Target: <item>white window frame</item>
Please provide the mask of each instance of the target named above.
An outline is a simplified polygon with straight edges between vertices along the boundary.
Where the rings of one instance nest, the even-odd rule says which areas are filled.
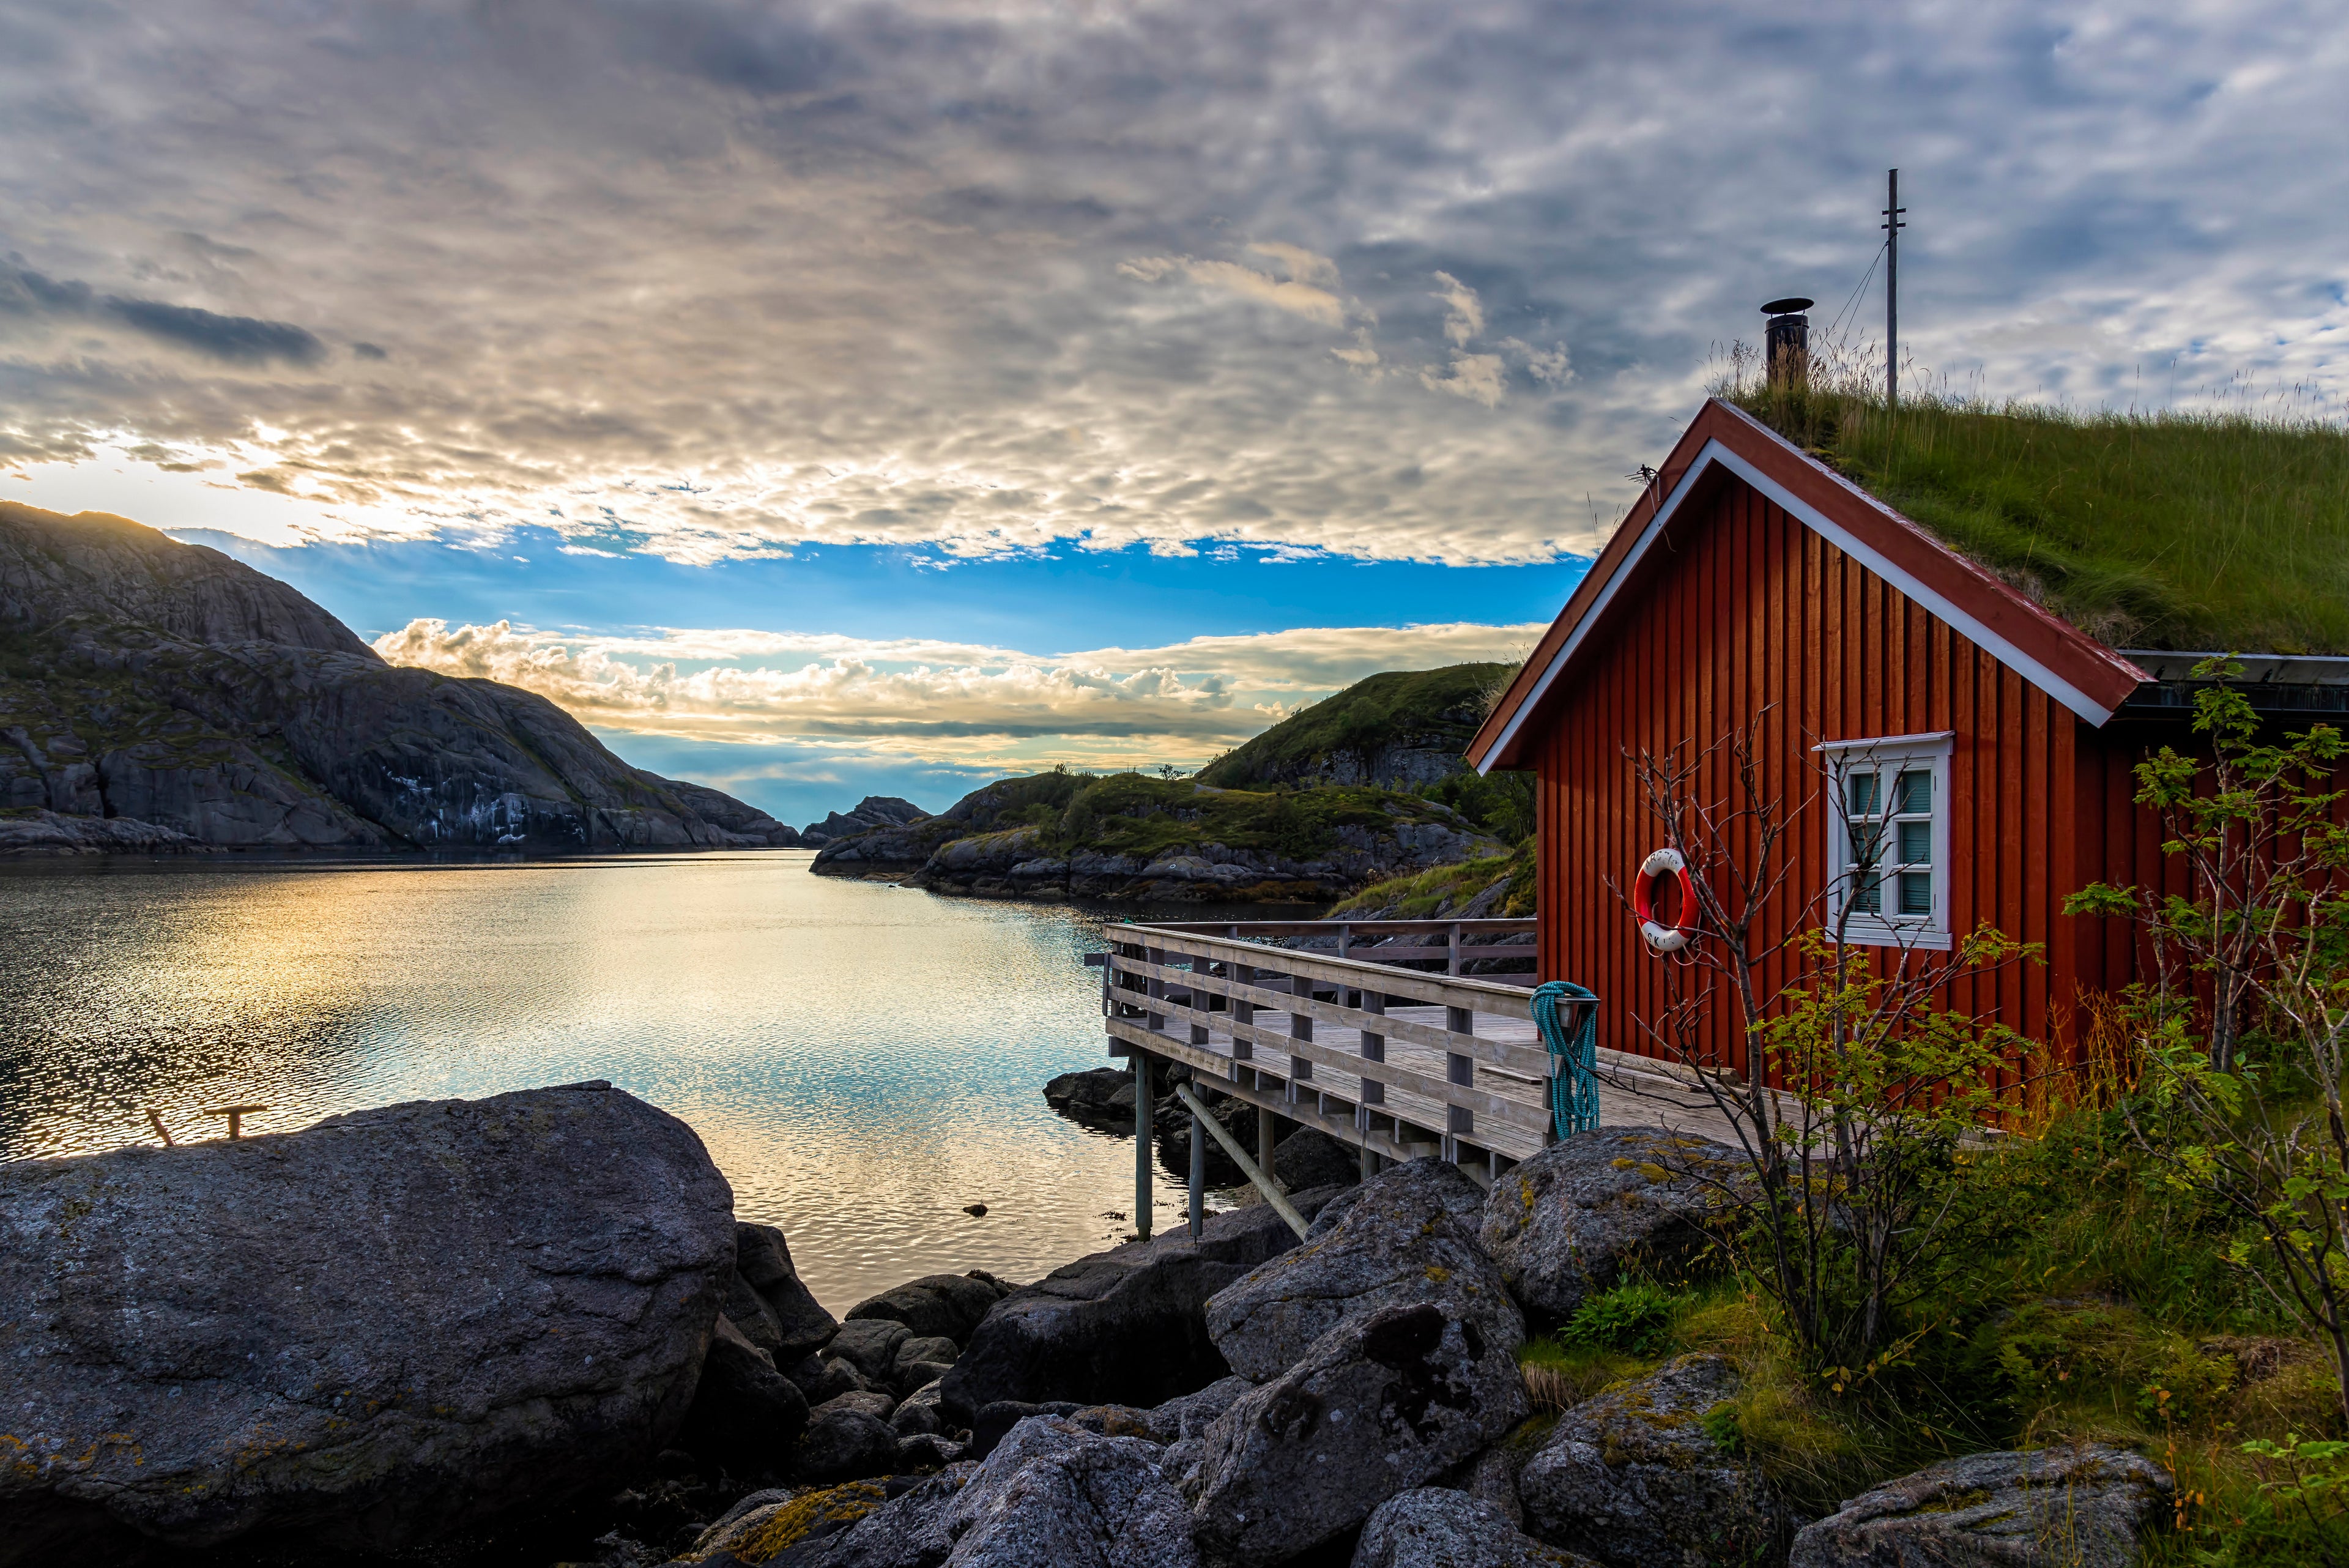
[[[1858,738],[1820,743],[1812,749],[1821,754],[1830,792],[1826,855],[1826,931],[1833,940],[1840,924],[1844,940],[1855,944],[1946,950],[1952,946],[1951,914],[1952,867],[1951,851],[1950,764],[1954,747],[1954,731],[1931,733]],[[1895,911],[1853,911],[1844,919],[1845,901],[1852,888],[1848,778],[1855,771],[1878,774],[1879,812],[1889,826],[1899,814],[1891,813],[1892,782],[1900,773],[1919,771],[1930,774],[1930,860],[1925,863],[1931,879],[1931,912],[1927,915],[1901,915]],[[1894,882],[1904,861],[1886,864],[1879,903],[1895,903]]]

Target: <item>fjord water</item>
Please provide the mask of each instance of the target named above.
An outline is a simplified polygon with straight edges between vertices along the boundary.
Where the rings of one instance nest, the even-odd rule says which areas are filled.
[[[605,1078],[691,1123],[734,1188],[737,1215],[782,1226],[803,1279],[834,1312],[903,1279],[979,1268],[1022,1282],[1128,1232],[1133,1144],[1078,1127],[1048,1110],[1039,1089],[1055,1073],[1105,1064],[1097,974],[1081,964],[1108,915],[1054,907],[997,904],[810,875],[805,851],[502,863],[199,862],[36,863],[0,870],[0,1158],[68,1154],[156,1141],[144,1113],[155,1106],[178,1137],[219,1137],[202,1106],[265,1104],[248,1131],[286,1131],[350,1108]],[[1161,1186],[1159,1224],[1172,1220],[1181,1195]]]

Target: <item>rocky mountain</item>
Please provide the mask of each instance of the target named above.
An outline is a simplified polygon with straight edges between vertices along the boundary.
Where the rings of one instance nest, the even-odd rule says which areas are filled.
[[[1515,667],[1495,663],[1469,663],[1425,670],[1387,672],[1371,676],[1291,716],[1212,763],[1196,776],[1204,785],[1250,790],[1278,784],[1293,785],[1367,784],[1410,789],[1433,784],[1466,770],[1462,753],[1488,711],[1491,695]]]
[[[123,847],[280,846],[511,847],[531,850],[792,846],[794,830],[721,792],[633,769],[550,701],[508,686],[389,665],[332,616],[291,587],[221,554],[107,514],[62,514],[0,502],[0,853]]]
[[[1130,773],[1102,777],[1056,772],[996,782],[963,798],[945,813],[831,841],[821,849],[812,868],[822,874],[883,877],[945,892],[1005,897],[1160,901],[1325,902],[1382,880],[1472,858],[1507,854],[1507,847],[1447,805],[1413,794],[1368,786],[1325,785],[1303,790],[1232,790]]]
[[[813,846],[874,828],[901,826],[929,815],[911,802],[899,797],[866,796],[851,813],[833,812],[823,821],[808,825],[799,835],[803,845]]]

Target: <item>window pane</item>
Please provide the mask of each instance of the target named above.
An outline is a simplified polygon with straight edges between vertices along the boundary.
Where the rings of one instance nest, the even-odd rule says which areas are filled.
[[[1916,864],[1930,862],[1931,858],[1931,825],[1930,821],[1902,821],[1898,824],[1898,858],[1900,863]]]
[[[1877,815],[1879,807],[1879,775],[1872,772],[1853,774],[1848,776],[1848,815],[1854,817],[1864,817]]]
[[[1880,877],[1871,871],[1857,874],[1851,905],[1855,910],[1870,914],[1878,914],[1881,911]]]
[[[1909,872],[1899,875],[1899,910],[1902,915],[1930,915],[1932,911],[1931,879],[1930,873]]]
[[[1862,868],[1875,864],[1880,857],[1883,843],[1883,828],[1879,824],[1861,824],[1849,826],[1849,863],[1853,868]]]
[[[1930,772],[1920,770],[1901,772],[1896,781],[1894,810],[1896,814],[1928,814],[1931,808],[1931,776]]]

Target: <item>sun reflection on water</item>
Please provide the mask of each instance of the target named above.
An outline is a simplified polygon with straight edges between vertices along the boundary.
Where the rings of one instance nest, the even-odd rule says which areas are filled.
[[[356,1107],[605,1077],[694,1125],[734,1187],[738,1215],[781,1224],[811,1288],[833,1309],[918,1273],[980,1268],[1022,1281],[1115,1238],[1131,1204],[1132,1146],[1071,1127],[1048,1111],[1038,1089],[1053,1073],[1104,1064],[1096,974],[1080,964],[1104,917],[1082,911],[978,902],[808,875],[804,852],[452,866],[293,862],[47,864],[0,869],[0,1158],[71,1154],[151,1140],[150,1106],[181,1137],[219,1136],[199,1110],[238,1102],[268,1105],[248,1131],[286,1130]]]

